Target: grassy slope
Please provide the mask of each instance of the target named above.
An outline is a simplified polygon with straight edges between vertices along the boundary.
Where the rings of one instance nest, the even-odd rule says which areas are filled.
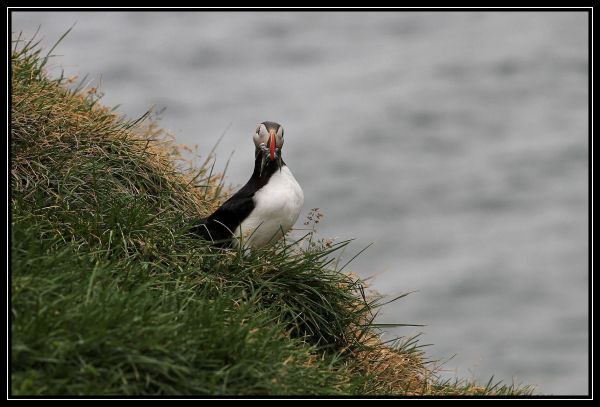
[[[99,103],[95,92],[67,90],[64,79],[50,80],[42,71],[46,60],[33,43],[19,43],[12,55],[11,181],[12,229],[11,235],[12,321],[11,391],[13,395],[116,394],[232,394],[517,394],[529,390],[510,387],[479,387],[468,383],[439,384],[425,367],[417,347],[406,343],[388,347],[379,342],[377,329],[370,324],[377,301],[367,300],[360,280],[335,270],[330,260],[344,244],[315,244],[310,235],[300,243],[284,243],[249,255],[214,250],[186,233],[186,225],[217,205],[222,184],[207,164],[182,170],[178,151],[153,123],[124,121]]]

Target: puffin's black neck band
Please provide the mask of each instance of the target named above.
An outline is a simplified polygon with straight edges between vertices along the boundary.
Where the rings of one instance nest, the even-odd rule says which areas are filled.
[[[266,159],[266,162],[263,167],[263,153],[258,149],[256,149],[255,160],[255,164],[253,172],[251,179],[264,181],[264,185],[274,173],[280,169],[280,167],[277,162],[277,159],[275,160]],[[280,160],[281,166],[285,165],[282,158]]]

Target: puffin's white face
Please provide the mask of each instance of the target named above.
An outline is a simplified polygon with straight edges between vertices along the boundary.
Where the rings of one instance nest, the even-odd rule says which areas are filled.
[[[273,122],[262,122],[257,128],[253,138],[254,143],[257,149],[266,153],[268,152],[268,156],[272,161],[278,156],[280,156],[280,152],[284,142],[284,131],[282,126]]]

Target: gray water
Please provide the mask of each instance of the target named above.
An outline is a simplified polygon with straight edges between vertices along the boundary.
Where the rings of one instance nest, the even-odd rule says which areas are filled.
[[[27,13],[14,13],[12,30],[30,37],[40,24],[46,50],[76,21],[74,29],[56,49],[53,67],[64,69],[67,75],[88,74],[105,94],[104,104],[117,105],[130,117],[138,117],[151,106],[166,108],[160,124],[172,130],[180,143],[197,144],[205,153],[225,130],[227,134],[219,146],[217,167],[222,169],[234,149],[227,180],[236,186],[246,182],[253,165],[252,133],[259,122],[269,119],[283,124],[286,131],[285,159],[306,192],[305,212],[316,206],[326,215],[318,226],[321,237],[357,238],[345,255],[347,259],[371,242],[375,244],[355,260],[348,269],[371,279],[373,288],[386,296],[418,291],[384,308],[380,321],[427,325],[389,330],[386,336],[422,334],[421,342],[434,344],[426,349],[428,357],[444,361],[444,376],[474,378],[484,382],[491,378],[537,385],[537,393],[580,394],[588,390],[588,93],[588,25],[586,13],[413,13],[293,13],[257,12],[235,13]]]

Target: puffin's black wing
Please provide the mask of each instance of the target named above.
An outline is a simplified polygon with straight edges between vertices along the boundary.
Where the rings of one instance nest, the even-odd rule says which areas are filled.
[[[213,213],[209,217],[204,219],[194,226],[191,231],[201,236],[207,240],[219,243],[223,246],[227,244],[233,233],[246,217],[251,213],[255,206],[253,199],[254,192],[250,193],[244,188],[242,188]]]
[[[267,184],[272,174],[280,168],[280,164],[275,161],[268,161],[263,169],[263,159],[261,155],[257,154],[255,160],[255,166],[254,171],[249,181],[237,192],[212,214],[207,218],[203,219],[192,227],[191,231],[210,241],[213,241],[222,247],[228,244],[238,226],[248,217],[255,207],[255,203],[253,199],[255,193]],[[283,160],[280,161],[284,165]]]

